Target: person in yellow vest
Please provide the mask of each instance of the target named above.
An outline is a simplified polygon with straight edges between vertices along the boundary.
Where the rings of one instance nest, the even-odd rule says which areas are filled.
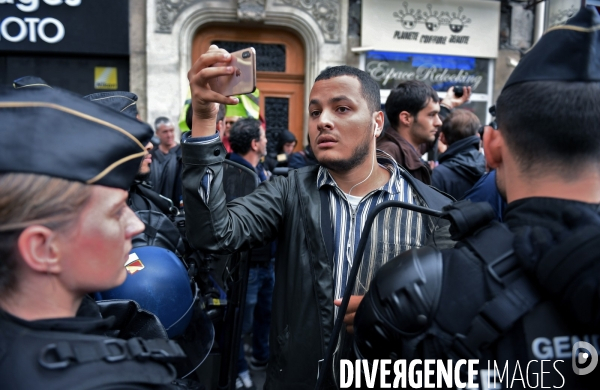
[[[235,96],[239,99],[240,104],[236,105],[228,105],[226,108],[224,137],[221,137],[223,143],[228,153],[232,152],[229,140],[229,132],[233,124],[242,118],[250,118],[259,119],[260,112],[259,103],[259,97],[260,93],[257,88],[253,93],[249,94]]]
[[[229,133],[231,126],[241,118],[249,118],[260,119],[260,110],[259,101],[260,91],[256,88],[255,91],[249,94],[240,95],[236,95],[240,102],[240,104],[233,106],[230,105],[226,106],[224,133],[221,137],[222,142],[228,154],[232,152],[232,151],[229,141]],[[189,92],[179,119],[179,126],[182,133],[189,132],[190,128],[187,122],[188,111],[191,114],[190,110],[191,96],[190,92]],[[191,122],[191,115],[189,119]]]

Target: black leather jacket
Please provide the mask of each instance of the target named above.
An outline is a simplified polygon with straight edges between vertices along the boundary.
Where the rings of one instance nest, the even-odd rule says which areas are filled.
[[[250,195],[236,199],[227,204],[223,190],[223,172],[222,163],[227,153],[220,142],[206,145],[185,143],[183,147],[183,174],[184,202],[188,240],[194,248],[205,251],[226,254],[265,244],[277,237],[279,241],[276,258],[286,260],[277,263],[275,269],[275,283],[270,340],[270,358],[265,389],[312,389],[316,385],[318,362],[324,357],[334,320],[333,291],[333,276],[321,227],[321,201],[317,183],[318,165],[290,171],[287,177],[275,177],[272,181],[264,182]],[[201,180],[209,168],[213,173],[208,204],[200,198],[199,189]],[[421,183],[417,191],[432,202],[449,203],[449,199]],[[417,182],[413,177],[407,177],[408,183]]]

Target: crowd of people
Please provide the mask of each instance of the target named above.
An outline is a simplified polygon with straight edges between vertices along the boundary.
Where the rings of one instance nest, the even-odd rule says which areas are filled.
[[[600,17],[593,7],[582,8],[565,26],[553,28],[525,55],[508,80],[490,112],[494,119],[488,126],[463,105],[472,97],[470,86],[458,95],[451,86],[442,99],[429,84],[405,80],[391,91],[382,112],[379,87],[367,72],[345,65],[324,69],[316,78],[309,95],[307,143],[297,152],[298,139],[287,129],[278,134],[276,153],[268,155],[267,126],[259,116],[258,95],[224,96],[210,90],[209,80],[232,73],[230,53],[213,45],[199,57],[188,74],[192,102],[186,110],[186,132],[178,138],[176,125],[167,117],[155,118],[153,129],[138,118],[135,93],[107,92],[81,97],[51,86],[36,77],[25,77],[0,91],[1,146],[0,169],[0,382],[3,388],[135,389],[204,388],[187,376],[199,366],[188,361],[207,354],[213,342],[198,342],[200,317],[192,255],[226,255],[249,250],[247,292],[241,308],[243,318],[234,384],[235,389],[256,389],[250,370],[266,371],[265,389],[340,388],[341,360],[420,359],[492,361],[513,373],[528,368],[510,388],[528,388],[537,374],[547,386],[583,389],[595,388],[599,374],[575,367],[575,356],[581,348],[597,359],[600,294],[600,208],[600,70],[597,65]],[[186,299],[169,296],[171,289],[155,286],[172,310],[168,320],[127,295],[107,302],[101,295],[143,274],[144,259],[132,257],[132,248],[145,245],[166,248],[179,259]],[[243,167],[260,183],[252,193],[227,202],[226,164]],[[371,213],[388,202],[396,203],[370,220]],[[422,156],[433,149],[438,161],[426,161]],[[544,373],[544,360],[555,369]],[[464,380],[466,372],[455,370],[454,374]],[[542,364],[530,371],[532,361]],[[365,254],[355,259],[359,247]]]

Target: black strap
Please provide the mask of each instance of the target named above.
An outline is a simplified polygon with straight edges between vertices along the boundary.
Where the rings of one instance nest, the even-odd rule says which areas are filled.
[[[458,358],[479,358],[482,349],[490,345],[512,328],[514,324],[537,305],[541,299],[536,287],[520,267],[513,249],[514,234],[504,225],[497,222],[465,241],[472,251],[486,264],[489,275],[504,287],[490,300],[483,305],[478,313],[473,319],[466,335],[457,334],[451,349],[450,354]]]
[[[427,207],[440,212],[445,206],[450,204],[456,200],[453,197],[425,184],[419,180],[415,179],[411,174],[404,170],[402,172],[402,176],[416,191],[425,202]]]
[[[126,360],[153,360],[163,362],[169,362],[186,356],[180,346],[172,340],[131,338],[127,340],[108,338],[103,340],[67,341],[60,341],[46,345],[40,352],[38,360],[41,366],[49,370],[63,369],[71,365],[104,360],[110,363]]]
[[[142,197],[149,199],[155,205],[166,215],[177,215],[178,211],[171,200],[146,187],[144,184],[137,184],[136,187]]]
[[[323,188],[319,190],[321,201],[321,229],[326,248],[327,256],[329,260],[331,266],[333,267],[334,240],[333,233],[333,225],[331,221],[329,193],[325,185]]]
[[[152,240],[154,240],[155,239],[158,232],[158,230],[149,224],[147,223],[145,223],[145,228],[144,233]]]
[[[469,200],[461,200],[449,205],[444,208],[444,218],[449,220],[451,224],[450,228],[451,238],[456,241],[461,240],[466,237],[470,237],[477,230],[488,225],[492,221],[496,220],[496,214],[491,206],[488,202],[479,202],[473,203]]]
[[[491,275],[498,283],[505,284],[509,281],[507,278],[511,272],[521,268],[513,248],[514,234],[504,224],[494,221],[489,227],[482,230],[475,235],[463,240],[477,256],[487,265],[488,271]]]
[[[452,346],[452,353],[461,358],[479,358],[482,349],[490,345],[512,328],[515,323],[535,307],[541,299],[534,286],[524,274],[510,284],[491,300],[486,303],[471,323],[469,330],[466,335],[457,335]]]

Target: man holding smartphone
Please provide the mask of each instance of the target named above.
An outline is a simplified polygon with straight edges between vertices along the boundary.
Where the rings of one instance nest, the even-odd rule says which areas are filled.
[[[235,68],[228,65],[232,55],[214,45],[196,61],[188,75],[192,91],[193,122],[192,136],[183,146],[183,180],[187,235],[191,245],[206,252],[229,253],[262,245],[278,237],[277,259],[285,259],[276,264],[270,339],[270,356],[265,389],[306,389],[315,387],[320,363],[325,357],[326,346],[331,336],[334,320],[367,214],[379,203],[389,200],[397,200],[438,209],[449,203],[449,199],[407,175],[388,155],[376,151],[375,142],[383,126],[379,88],[366,72],[346,66],[328,68],[318,76],[310,94],[309,115],[309,138],[319,165],[291,171],[287,177],[278,177],[262,184],[251,194],[226,204],[222,180],[225,151],[213,129],[219,103],[238,104],[238,99],[221,95],[210,88],[209,81],[220,76],[233,74]],[[347,324],[351,325],[356,308],[368,288],[372,275],[381,265],[405,250],[425,245],[435,229],[435,222],[417,213],[402,209],[391,209],[375,220],[367,246],[368,250],[346,316]],[[351,335],[344,334],[336,358],[351,356]]]

